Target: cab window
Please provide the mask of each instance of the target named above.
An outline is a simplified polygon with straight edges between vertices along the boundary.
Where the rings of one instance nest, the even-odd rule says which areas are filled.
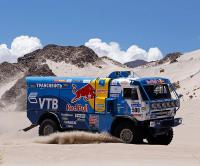
[[[123,95],[125,99],[139,100],[138,99],[137,89],[135,88],[124,88],[123,91]]]

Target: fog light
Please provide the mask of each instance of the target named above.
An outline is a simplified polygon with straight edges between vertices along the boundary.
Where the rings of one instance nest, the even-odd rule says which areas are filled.
[[[167,107],[171,107],[171,103],[169,102],[166,103]]]
[[[171,103],[172,107],[176,107],[176,105],[175,101],[172,101]]]
[[[157,107],[156,108],[156,103],[152,103],[151,106],[152,109],[156,109]]]
[[[156,123],[153,121],[150,122],[150,127],[155,127]]]
[[[158,109],[161,108],[161,104],[159,103],[157,103],[156,106]]]
[[[161,104],[163,108],[166,108],[166,103],[163,103]]]

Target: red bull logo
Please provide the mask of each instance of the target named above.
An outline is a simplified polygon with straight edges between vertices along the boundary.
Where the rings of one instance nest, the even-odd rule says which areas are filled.
[[[93,99],[95,96],[95,91],[93,87],[91,86],[93,85],[88,84],[77,90],[76,85],[72,84],[72,92],[75,96],[71,101],[71,103],[74,103],[78,101],[79,100],[81,100],[81,97],[84,101],[88,102],[90,100],[88,99]]]
[[[66,105],[66,110],[69,111],[73,111],[84,112],[88,112],[88,105],[86,104],[84,105],[78,104],[74,106],[69,104]]]

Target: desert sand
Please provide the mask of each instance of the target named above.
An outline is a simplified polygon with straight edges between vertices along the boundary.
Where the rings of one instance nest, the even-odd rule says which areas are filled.
[[[54,144],[45,144],[37,143],[38,138],[37,127],[25,133],[19,129],[21,129],[28,126],[30,123],[26,117],[26,113],[24,112],[0,111],[0,161],[1,165],[9,166],[20,165],[40,165],[38,166],[47,165],[86,165],[90,166],[99,165],[132,165],[142,166],[145,165],[160,165],[167,166],[171,165],[176,166],[200,166],[200,121],[199,123],[200,115],[199,107],[200,103],[200,82],[200,51],[196,51],[191,53],[188,53],[179,58],[177,63],[170,64],[168,63],[162,65],[146,67],[140,67],[134,70],[141,76],[161,76],[170,78],[172,82],[179,81],[180,83],[180,88],[178,92],[184,95],[181,101],[181,107],[176,116],[183,118],[183,124],[175,128],[174,127],[175,133],[174,138],[171,144],[167,146],[142,144],[143,145],[136,145],[120,143],[100,143],[74,144],[66,144],[62,145]],[[165,72],[160,74],[159,70],[164,67]],[[58,75],[61,71],[57,71]],[[188,97],[192,95],[194,97]]]
[[[0,113],[0,127],[1,130],[0,143],[1,165],[69,165],[134,165],[177,165],[200,165],[200,142],[199,123],[200,113],[198,109],[198,104],[200,101],[196,100],[191,100],[193,101],[184,102],[178,116],[182,116],[184,120],[182,125],[175,128],[175,135],[173,141],[169,146],[153,145],[144,144],[142,145],[135,145],[119,143],[108,143],[76,144],[56,145],[58,144],[43,144],[34,142],[38,139],[37,132],[37,128],[25,133],[19,130],[29,125],[29,123],[24,112],[18,112]]]

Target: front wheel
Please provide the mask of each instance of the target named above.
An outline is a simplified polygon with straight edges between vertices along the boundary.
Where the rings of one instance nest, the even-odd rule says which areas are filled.
[[[164,134],[153,137],[154,136],[150,135],[147,137],[147,140],[149,144],[160,145],[169,145],[171,142],[173,138],[173,128],[169,128],[169,130],[168,128],[165,134]]]
[[[39,135],[41,136],[45,136],[49,135],[58,131],[58,126],[56,122],[51,119],[46,119],[44,120],[43,120],[39,127]]]
[[[134,129],[134,126],[130,123],[125,123],[127,122],[120,124],[116,127],[114,134],[116,137],[120,138],[123,142],[127,143],[131,143],[138,144],[143,143],[143,138],[141,137],[140,136],[136,129]]]

